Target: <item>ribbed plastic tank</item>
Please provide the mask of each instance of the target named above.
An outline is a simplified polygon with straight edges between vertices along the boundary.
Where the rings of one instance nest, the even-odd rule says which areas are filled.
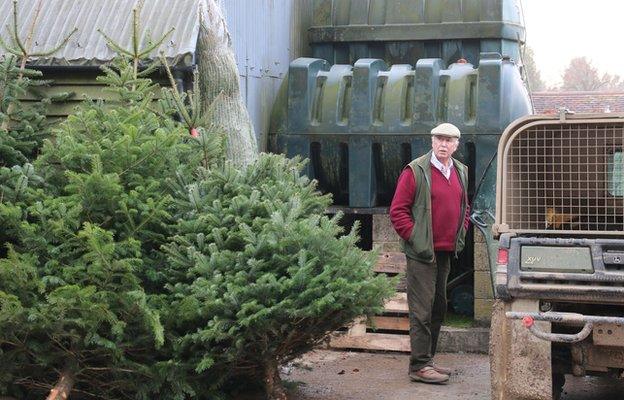
[[[320,190],[334,194],[334,204],[355,207],[387,206],[391,200],[399,173],[409,161],[431,149],[430,129],[442,122],[450,122],[459,127],[463,135],[456,156],[471,167],[469,194],[474,190],[495,152],[500,135],[508,124],[517,118],[531,113],[530,99],[514,62],[495,53],[481,53],[478,68],[465,60],[448,65],[441,59],[424,58],[413,64],[395,64],[391,66],[381,59],[363,58],[351,65],[335,64],[317,58],[300,58],[291,63],[288,77],[274,107],[269,142],[271,150],[293,156],[299,155],[310,159],[306,172],[310,177],[318,180]]]
[[[477,66],[480,53],[496,52],[518,61],[520,42],[524,42],[525,34],[520,0],[316,0],[313,5],[313,17],[309,37],[313,57],[323,59],[332,64],[352,64],[362,58],[376,58],[384,60],[389,65],[406,63],[415,64],[420,58],[440,58],[449,65],[461,57]]]

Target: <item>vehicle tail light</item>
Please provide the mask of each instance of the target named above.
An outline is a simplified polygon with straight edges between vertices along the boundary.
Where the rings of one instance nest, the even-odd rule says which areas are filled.
[[[507,265],[508,263],[508,249],[502,248],[498,249],[497,264],[502,265]]]

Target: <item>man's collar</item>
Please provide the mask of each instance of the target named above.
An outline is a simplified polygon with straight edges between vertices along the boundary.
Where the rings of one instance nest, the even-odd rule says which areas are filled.
[[[452,157],[449,157],[449,163],[448,167],[441,163],[437,157],[436,157],[434,152],[431,152],[431,163],[438,169],[442,171],[445,169],[451,170],[453,167],[453,161]]]

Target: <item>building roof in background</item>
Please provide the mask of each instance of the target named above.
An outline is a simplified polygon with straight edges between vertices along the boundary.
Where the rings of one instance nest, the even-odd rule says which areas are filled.
[[[590,92],[536,92],[532,93],[532,100],[536,114],[551,114],[558,113],[560,108],[565,108],[577,113],[593,113],[616,112],[624,112],[624,92],[599,92],[594,91]]]
[[[99,28],[124,49],[132,48],[132,10],[139,2],[135,0],[19,0],[17,4],[18,31],[22,42],[26,42],[39,4],[41,8],[38,14],[32,38],[32,53],[48,51],[56,47],[74,28],[78,29],[66,45],[54,54],[44,58],[33,58],[29,65],[101,65],[111,60],[117,54],[108,47],[106,40],[98,31]],[[199,30],[199,11],[201,6],[206,11],[205,0],[147,0],[143,2],[139,18],[139,25],[142,32],[141,43],[147,43],[150,38],[156,41],[172,28],[176,28],[158,48],[151,52],[149,59],[157,58],[162,50],[172,65],[193,65]],[[0,1],[0,34],[5,43],[13,46],[13,1]],[[0,46],[0,55],[4,55],[8,52]]]

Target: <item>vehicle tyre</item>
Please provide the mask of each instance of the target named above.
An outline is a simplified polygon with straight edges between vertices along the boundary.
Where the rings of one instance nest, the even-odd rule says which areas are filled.
[[[474,313],[474,289],[472,285],[463,284],[456,287],[451,291],[450,296],[450,302],[454,312],[460,315],[467,316],[472,316]]]
[[[563,374],[557,373],[553,373],[552,376],[552,386],[553,400],[560,400],[563,391],[563,387],[565,383],[565,375]]]

